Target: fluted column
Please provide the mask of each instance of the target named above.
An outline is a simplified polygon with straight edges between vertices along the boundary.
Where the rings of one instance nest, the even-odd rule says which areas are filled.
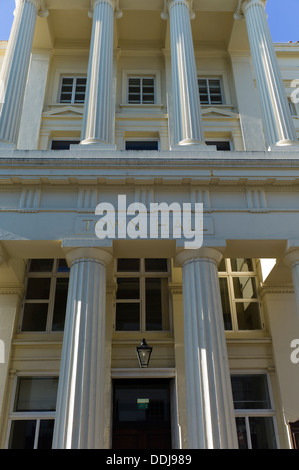
[[[190,147],[190,150],[208,150],[204,142],[204,134],[202,122],[196,67],[190,17],[193,16],[190,0],[169,0],[165,2],[165,9],[161,16],[165,19],[169,18],[170,22],[171,48],[172,91],[173,103],[173,114],[174,134],[176,149],[182,146],[184,150]]]
[[[285,255],[284,259],[284,263],[290,267],[292,276],[293,286],[295,294],[297,306],[298,313],[299,315],[299,249],[297,248],[293,250],[291,250]]]
[[[198,250],[187,250],[180,253],[177,257],[177,262],[182,265],[183,277],[184,338],[185,348],[185,373],[187,417],[188,448],[199,449],[233,449],[238,448],[231,386],[222,311],[217,265],[221,258],[221,253],[214,249],[202,248]]]
[[[298,149],[298,142],[294,125],[291,115],[279,67],[267,20],[267,16],[265,10],[265,0],[240,0],[237,11],[235,14],[235,19],[241,19],[245,17],[256,79],[258,93],[261,105],[261,109],[265,135],[267,146],[269,150],[277,150],[281,149],[286,150],[295,148]]]
[[[112,109],[113,101],[113,38],[114,16],[121,17],[121,12],[118,8],[118,4],[117,0],[93,0],[93,10],[90,14],[93,18],[92,35],[91,40],[87,84],[85,107],[81,139],[81,144],[96,144],[104,149],[115,148],[113,144],[113,113]]]
[[[105,390],[105,325],[106,303],[106,264],[111,261],[112,256],[104,250],[94,248],[92,249],[75,249],[67,254],[67,259],[70,266],[70,273],[69,288],[59,383],[53,443],[53,449],[99,449],[104,448],[105,436],[104,422],[105,410],[104,396]]]
[[[0,142],[1,146],[8,144],[16,145],[20,123],[29,65],[37,14],[41,16],[47,16],[48,12],[43,8],[45,3],[41,0],[16,0],[16,5],[15,16],[0,76],[1,95],[0,110]]]

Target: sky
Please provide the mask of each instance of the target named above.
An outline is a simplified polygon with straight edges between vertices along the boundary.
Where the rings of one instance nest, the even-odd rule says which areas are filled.
[[[273,41],[274,42],[288,42],[290,41],[295,42],[299,41],[299,0],[268,0],[266,9],[268,16],[268,21]],[[13,20],[13,11],[15,7],[15,0],[0,0],[0,40],[8,40],[11,27]]]

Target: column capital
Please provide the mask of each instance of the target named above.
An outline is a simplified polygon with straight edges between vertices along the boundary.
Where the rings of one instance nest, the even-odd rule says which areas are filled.
[[[193,260],[202,260],[211,261],[217,264],[217,267],[220,262],[223,256],[221,251],[215,248],[209,247],[203,247],[193,250],[187,249],[180,252],[176,255],[175,262],[179,265],[183,265]]]
[[[66,253],[66,258],[67,262],[70,266],[76,261],[82,260],[97,261],[102,263],[106,265],[110,263],[113,259],[113,257],[111,253],[103,249],[99,248],[93,248],[85,247],[83,248],[75,248],[71,250]]]
[[[299,264],[299,248],[296,248],[291,251],[287,252],[283,258],[283,263],[292,268],[294,266]]]
[[[88,15],[91,18],[93,18],[94,8],[95,10],[96,5],[101,4],[107,4],[113,8],[114,12],[116,18],[121,18],[123,15],[122,11],[119,6],[119,0],[91,0],[91,6]]]
[[[46,17],[50,14],[49,13],[46,7],[46,3],[45,0],[15,0],[16,7],[21,4],[25,3],[29,3],[33,4],[37,11],[37,14],[42,17]]]
[[[194,19],[195,18],[195,14],[193,8],[193,0],[164,0],[164,8],[162,13],[161,14],[161,18],[165,20],[169,19],[169,12],[172,7],[178,4],[182,4],[187,6],[189,8],[190,14],[190,19]]]
[[[235,12],[234,16],[235,20],[241,20],[243,19],[245,14],[248,9],[249,8],[255,5],[257,5],[261,6],[265,8],[266,4],[266,0],[239,0],[239,1],[236,12]]]

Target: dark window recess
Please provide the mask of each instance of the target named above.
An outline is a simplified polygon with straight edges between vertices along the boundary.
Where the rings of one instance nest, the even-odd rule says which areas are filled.
[[[292,441],[293,448],[298,450],[299,448],[299,421],[298,421],[294,423],[290,423],[290,429],[291,433]]]
[[[126,141],[126,144],[125,149],[128,150],[158,150],[158,141]]]
[[[216,142],[211,141],[207,141],[206,143],[207,145],[216,146],[217,151],[230,151],[231,149],[230,142],[228,141],[214,141]]]
[[[79,141],[52,141],[51,148],[53,150],[68,150],[70,149],[70,145],[75,144],[79,144]]]

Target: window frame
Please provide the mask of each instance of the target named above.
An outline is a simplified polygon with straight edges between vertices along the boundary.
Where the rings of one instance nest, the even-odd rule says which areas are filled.
[[[57,272],[58,268],[59,258],[53,260],[52,271],[30,272],[30,265],[31,259],[27,261],[29,261],[27,267],[25,281],[24,285],[25,289],[23,298],[21,306],[20,317],[18,327],[18,333],[25,334],[63,334],[63,330],[59,331],[52,330],[53,320],[55,301],[56,290],[57,284],[57,279],[62,278],[69,278],[69,270],[65,272]],[[23,330],[23,322],[25,310],[25,305],[30,303],[31,304],[42,304],[40,303],[48,304],[46,326],[44,330]],[[42,278],[50,278],[50,286],[48,299],[26,299],[27,288],[29,279],[33,278],[35,279]]]
[[[249,421],[251,417],[268,418],[272,418],[273,422],[273,426],[276,443],[276,448],[279,449],[280,447],[278,427],[277,422],[276,415],[276,411],[274,405],[274,398],[269,375],[266,371],[257,370],[253,370],[249,372],[239,370],[231,372],[231,377],[236,376],[248,376],[263,375],[266,377],[267,387],[271,408],[259,409],[234,409],[235,418],[245,418],[245,423],[247,440],[248,450],[252,450],[252,446]]]
[[[258,273],[256,263],[254,259],[251,259],[253,266],[253,271],[233,271],[231,265],[231,259],[229,258],[224,259],[226,271],[222,271],[218,270],[218,278],[225,278],[227,282],[229,301],[232,329],[225,329],[226,332],[257,332],[264,330],[264,321],[262,311],[262,304],[258,294]],[[239,303],[243,304],[248,302],[253,303],[257,303],[259,310],[260,328],[244,329],[239,328],[238,320],[238,316],[236,308],[236,304]],[[235,298],[234,288],[233,281],[234,278],[241,278],[239,277],[250,278],[254,278],[255,285],[257,293],[257,298]]]
[[[167,290],[167,294],[168,312],[162,312],[162,326],[161,330],[146,330],[146,284],[145,280],[148,278],[152,278],[156,279],[159,278],[168,279],[168,286],[170,282],[170,260],[167,258],[167,271],[153,271],[151,272],[145,271],[145,258],[139,258],[140,263],[139,266],[139,271],[118,271],[117,268],[118,259],[115,260],[115,273],[116,283],[117,283],[118,278],[139,278],[139,299],[115,299],[114,320],[114,332],[120,334],[129,333],[146,333],[152,334],[169,332],[172,330],[171,319],[171,303],[169,294],[169,290]],[[133,330],[116,329],[117,319],[116,315],[117,311],[116,305],[119,303],[137,303],[140,305],[139,316],[139,329]],[[168,317],[164,322],[167,322],[168,326],[167,328],[163,328],[163,318],[166,314]]]
[[[127,81],[127,101],[126,99],[127,104],[130,104],[134,106],[143,105],[152,105],[156,104],[156,77],[152,75],[141,75],[137,76],[133,75],[129,75]],[[143,101],[143,81],[148,79],[153,80],[153,85],[154,91],[153,96],[153,100],[154,101],[150,102]],[[130,81],[131,79],[140,81],[140,86],[139,84],[140,91],[139,96],[140,94],[140,101],[136,102],[137,101],[130,101],[129,96],[130,98]]]
[[[18,381],[23,378],[39,379],[43,378],[47,378],[56,379],[56,377],[59,382],[59,373],[50,373],[45,371],[44,373],[35,373],[31,372],[25,373],[19,373],[15,375],[13,383],[10,404],[9,409],[7,426],[5,443],[4,448],[9,450],[9,443],[12,426],[13,422],[18,421],[36,421],[35,435],[34,440],[34,446],[32,450],[37,450],[38,438],[39,438],[40,422],[43,420],[53,420],[55,424],[56,415],[56,411],[28,411],[22,412],[14,411],[14,405],[16,401],[16,396],[18,388]]]
[[[65,74],[67,75],[61,75],[60,77],[60,81],[58,99],[58,103],[64,105],[68,105],[72,104],[79,105],[83,105],[85,104],[86,94],[87,80],[87,76],[85,75],[69,75]],[[63,81],[65,79],[71,79],[73,80],[72,89],[72,97],[70,101],[62,101],[61,98],[62,93]],[[82,101],[75,101],[77,82],[78,79],[85,79],[86,83],[85,84],[85,89],[84,100]]]
[[[197,83],[199,96],[200,98],[199,84],[199,80],[205,80],[206,82],[208,99],[208,103],[202,103],[200,99],[201,106],[220,106],[225,105],[225,98],[223,81],[222,77],[216,76],[212,76],[208,75],[210,76],[198,76],[197,79]],[[211,101],[210,90],[209,81],[212,81],[210,80],[215,80],[219,81],[221,97],[221,103],[212,103]]]
[[[152,108],[156,113],[156,109],[162,108],[161,99],[161,73],[159,69],[144,69],[146,70],[138,69],[127,69],[122,71],[122,81],[121,98],[122,104],[120,104],[120,108],[124,108],[127,110],[131,108],[144,108],[148,109]],[[155,99],[154,103],[129,103],[128,97],[129,83],[129,78],[154,78],[154,91]]]

